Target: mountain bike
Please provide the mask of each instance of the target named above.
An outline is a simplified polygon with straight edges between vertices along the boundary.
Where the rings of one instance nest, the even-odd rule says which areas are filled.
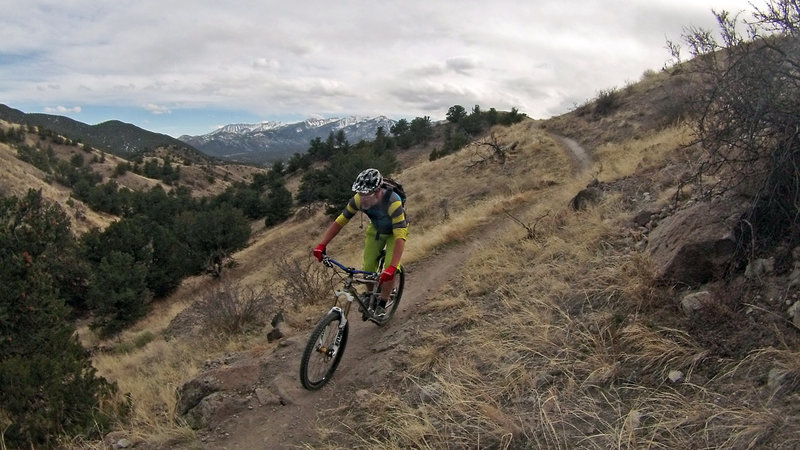
[[[369,272],[347,267],[328,256],[324,256],[322,261],[325,266],[334,269],[343,282],[341,288],[334,290],[334,303],[331,309],[317,324],[310,336],[302,357],[300,371],[300,377],[303,387],[309,390],[318,390],[329,381],[338,366],[346,347],[349,329],[349,323],[347,318],[354,301],[358,304],[362,320],[368,320],[380,327],[385,326],[391,319],[396,311],[402,296],[405,279],[404,269],[400,266],[396,273],[396,284],[385,307],[385,314],[378,316],[375,311],[380,299],[380,286],[378,281],[384,266],[385,252],[380,255],[378,272]],[[359,293],[356,285],[367,285],[367,292]]]

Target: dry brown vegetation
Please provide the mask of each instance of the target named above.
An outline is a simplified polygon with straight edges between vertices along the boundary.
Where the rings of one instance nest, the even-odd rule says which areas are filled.
[[[778,334],[785,346],[761,348],[723,357],[699,341],[680,312],[673,289],[654,285],[648,257],[634,250],[623,225],[634,211],[624,195],[611,196],[587,212],[562,214],[541,222],[537,239],[525,239],[521,227],[509,227],[491,236],[471,236],[489,241],[465,263],[458,282],[429,300],[417,320],[425,323],[405,359],[405,371],[364,403],[351,403],[340,411],[349,430],[328,422],[331,448],[345,448],[354,429],[359,448],[796,448],[800,426],[793,417],[798,398],[778,395],[764,382],[775,361],[796,361],[797,330],[790,327],[762,332]],[[685,157],[680,145],[686,135],[682,128],[669,128],[637,140],[606,144],[596,154],[597,164],[609,169],[610,180],[673,164]],[[518,207],[518,216],[532,220],[546,210],[561,210],[576,186],[565,184],[541,192]],[[672,371],[680,371],[686,378],[675,383],[669,377]],[[797,363],[781,372],[796,374]]]
[[[756,335],[749,350],[720,355],[696,329],[704,324],[689,323],[679,310],[674,289],[654,284],[648,256],[634,249],[635,241],[627,225],[646,189],[660,203],[672,201],[682,185],[674,170],[696,159],[695,149],[683,147],[690,137],[686,127],[652,122],[671,102],[651,83],[631,87],[617,116],[594,121],[579,111],[543,123],[528,120],[510,127],[491,130],[504,145],[517,144],[509,162],[470,168],[471,147],[430,163],[421,151],[401,156],[403,170],[395,177],[407,188],[412,231],[404,260],[407,264],[433,258],[457,241],[481,241],[458,270],[457,282],[427,298],[422,309],[397,326],[413,328],[405,351],[393,355],[404,368],[382,382],[380,389],[357,400],[342,400],[340,407],[319,417],[319,435],[325,448],[795,448],[800,445],[796,390],[800,384],[796,330],[790,327],[762,330],[782,345],[759,347]],[[165,340],[164,335],[172,320],[213,289],[213,279],[190,278],[148,317],[112,342],[102,342],[82,328],[82,341],[98,350],[93,360],[101,375],[115,381],[131,400],[132,416],[118,428],[157,447],[199,446],[193,431],[175,416],[175,389],[199,372],[207,361],[232,352],[270,352],[264,329],[246,334],[213,334],[199,330]],[[238,265],[226,275],[243,286],[284,292],[276,260],[306,264],[309,251],[329,222],[321,207],[302,210],[282,225],[255,233],[250,246],[235,255]],[[302,298],[282,299],[291,333],[306,335],[325,307]],[[608,193],[599,204],[580,213],[567,209],[571,197],[594,177],[626,188]],[[355,218],[328,249],[340,260],[358,263],[363,235]],[[550,131],[571,136],[591,149],[595,167],[576,174],[569,155]],[[794,382],[783,383],[779,393],[766,381],[773,366]],[[536,234],[530,240],[519,223],[537,223]],[[647,74],[646,82],[663,83],[667,74]],[[679,383],[669,380],[673,370],[685,375]],[[643,103],[654,95],[662,104]],[[86,447],[101,447],[100,443],[81,443]],[[503,213],[512,212],[518,223]]]

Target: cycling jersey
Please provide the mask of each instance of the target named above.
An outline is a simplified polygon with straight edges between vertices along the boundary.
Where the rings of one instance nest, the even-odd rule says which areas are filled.
[[[343,226],[347,224],[357,212],[361,211],[365,212],[370,219],[372,224],[376,230],[377,234],[386,235],[392,235],[397,239],[407,239],[408,235],[408,223],[406,219],[400,196],[388,189],[382,189],[383,199],[375,205],[365,210],[361,208],[361,196],[358,192],[351,198],[343,212],[337,217],[336,221],[339,225]]]

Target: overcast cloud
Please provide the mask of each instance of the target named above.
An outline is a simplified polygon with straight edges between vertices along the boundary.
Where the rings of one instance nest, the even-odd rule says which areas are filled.
[[[515,107],[536,119],[561,114],[595,96],[599,91],[637,81],[647,69],[658,70],[667,62],[666,39],[678,40],[685,25],[717,29],[710,9],[751,10],[746,0],[642,0],[606,1],[577,0],[461,1],[286,1],[214,2],[190,0],[145,0],[112,2],[13,0],[4,2],[0,24],[0,102],[27,112],[43,112],[65,115],[90,124],[116,119],[175,136],[206,133],[229,122],[298,121],[312,116],[383,115],[397,119],[427,115],[438,121],[453,104],[505,110]]]

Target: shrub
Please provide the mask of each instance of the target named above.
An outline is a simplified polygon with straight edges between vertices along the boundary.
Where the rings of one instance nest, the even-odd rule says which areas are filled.
[[[794,0],[774,0],[763,10],[756,9],[753,21],[741,21],[726,11],[715,12],[723,41],[719,44],[709,31],[690,29],[684,37],[695,60],[687,72],[700,82],[701,88],[693,104],[695,121],[694,126],[698,141],[708,153],[708,157],[698,170],[701,175],[713,175],[720,181],[708,191],[710,195],[733,189],[752,198],[752,205],[745,219],[748,224],[744,240],[764,244],[788,238],[793,246],[800,241],[800,169],[800,136],[797,119],[800,114],[800,78],[796,69],[800,66],[800,53],[798,49],[798,31],[800,27],[800,5]],[[745,30],[746,38],[739,31]]]
[[[594,110],[595,114],[602,116],[606,115],[617,109],[622,104],[621,100],[621,96],[619,92],[616,88],[609,88],[611,89],[601,90],[596,101]]]
[[[0,198],[0,213],[0,260],[0,314],[0,446],[12,448],[39,448],[53,446],[58,434],[87,435],[101,430],[105,419],[99,407],[115,387],[97,376],[88,355],[74,336],[75,328],[67,319],[69,313],[65,297],[74,289],[68,285],[76,281],[61,278],[62,267],[77,266],[74,240],[69,230],[69,219],[58,205],[46,203],[40,192],[31,190],[24,198]]]
[[[291,303],[304,303],[313,304],[323,299],[330,298],[334,285],[331,273],[315,260],[306,258],[302,260],[296,259],[291,260],[284,256],[278,259],[274,264],[274,270],[282,284],[278,291],[282,300]]]
[[[257,289],[236,284],[227,279],[221,281],[219,285],[209,291],[198,304],[198,313],[207,327],[216,332],[227,334],[234,334],[241,333],[265,324],[269,308],[276,303],[271,294],[264,287]]]

